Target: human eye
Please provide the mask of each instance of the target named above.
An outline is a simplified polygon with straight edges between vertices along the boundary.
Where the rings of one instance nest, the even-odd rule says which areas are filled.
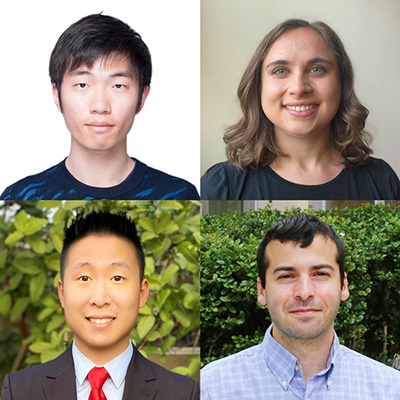
[[[284,68],[282,67],[280,67],[273,70],[273,75],[280,76],[282,76],[287,75],[288,71]]]
[[[84,89],[88,87],[89,86],[85,83],[81,82],[80,83],[76,83],[78,84],[74,85],[80,89]]]
[[[283,281],[291,279],[293,277],[292,274],[283,274],[279,276],[278,275],[278,279]]]
[[[115,84],[114,87],[119,90],[125,89],[126,87],[126,85],[122,84]]]
[[[325,278],[329,277],[329,274],[326,272],[321,271],[317,271],[315,274],[316,277],[321,278]]]
[[[325,67],[321,66],[317,65],[319,66],[313,66],[310,71],[315,74],[323,74],[327,72],[327,69]]]
[[[91,278],[87,276],[83,275],[85,276],[82,276],[78,277],[78,280],[83,282],[87,282],[91,280]]]
[[[114,275],[111,279],[116,282],[122,282],[124,279],[124,277],[117,275],[115,277]]]

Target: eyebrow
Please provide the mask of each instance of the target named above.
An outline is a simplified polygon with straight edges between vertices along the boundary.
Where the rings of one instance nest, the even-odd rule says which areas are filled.
[[[291,272],[295,270],[296,270],[296,268],[292,266],[280,266],[276,268],[275,268],[272,273],[275,274],[282,271]],[[313,266],[312,265],[311,270],[313,270],[330,269],[330,270],[335,271],[335,270],[332,265],[328,264],[321,264]]]
[[[308,64],[319,63],[326,63],[332,66],[334,66],[333,62],[327,59],[320,57],[314,57],[308,61]],[[265,69],[269,68],[270,66],[279,65],[288,65],[291,63],[287,60],[283,59],[280,59],[273,61],[268,64],[267,65]]]
[[[80,262],[73,267],[73,270],[78,270],[84,267],[94,267],[94,265],[89,262],[83,261],[85,262]],[[123,262],[115,261],[117,262],[113,262],[108,266],[115,266],[125,268],[131,270],[131,268],[127,263]]]
[[[123,77],[128,78],[130,79],[133,79],[133,75],[131,72],[125,71],[119,71],[108,76],[111,78],[119,77]],[[69,76],[84,76],[86,75],[93,76],[93,73],[88,70],[78,70],[80,69],[69,72]]]

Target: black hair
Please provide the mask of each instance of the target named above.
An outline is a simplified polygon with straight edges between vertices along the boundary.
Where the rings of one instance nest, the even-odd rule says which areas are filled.
[[[139,82],[139,91],[138,110],[140,106],[144,88],[150,85],[152,70],[151,56],[148,48],[139,34],[128,25],[117,18],[100,14],[92,14],[81,19],[70,26],[59,38],[52,52],[50,59],[49,72],[52,83],[56,85],[61,108],[61,85],[66,71],[73,71],[82,65],[86,65],[90,68],[98,57],[106,58],[110,56],[126,57],[132,70]]]
[[[266,272],[268,265],[268,259],[266,253],[266,248],[269,242],[273,240],[278,240],[282,243],[291,242],[296,243],[300,243],[300,247],[304,248],[310,245],[316,235],[321,235],[332,240],[335,244],[337,248],[337,252],[336,261],[339,266],[341,285],[343,288],[344,276],[345,252],[343,243],[334,230],[326,223],[313,216],[305,214],[297,214],[285,218],[279,221],[269,229],[260,243],[257,252],[257,261],[259,276],[263,288],[265,288]]]
[[[85,216],[79,215],[74,219],[69,227],[65,229],[65,233],[60,260],[60,272],[61,280],[63,280],[68,252],[71,246],[78,241],[91,235],[100,236],[115,236],[126,240],[134,246],[140,270],[140,282],[143,279],[145,267],[145,259],[140,240],[137,234],[135,223],[125,216],[102,212],[93,212]]]

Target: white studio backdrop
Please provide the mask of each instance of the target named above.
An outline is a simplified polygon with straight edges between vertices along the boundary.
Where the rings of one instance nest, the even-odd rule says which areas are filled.
[[[29,175],[38,173],[58,163],[68,155],[70,147],[70,134],[65,125],[63,117],[54,104],[48,69],[50,54],[60,35],[73,23],[87,15],[102,12],[120,19],[128,24],[141,35],[151,52],[153,65],[153,73],[150,93],[143,109],[137,116],[128,137],[128,153],[152,167],[185,179],[199,187],[200,155],[199,145],[200,139],[200,0],[147,0],[114,1],[104,0],[71,0],[67,2],[35,1],[23,1],[3,3],[0,30],[2,57],[0,65],[2,104],[0,110],[1,132],[0,159],[0,193],[9,185]]]

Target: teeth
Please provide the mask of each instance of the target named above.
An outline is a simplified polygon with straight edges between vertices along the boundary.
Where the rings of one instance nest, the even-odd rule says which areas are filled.
[[[302,106],[286,106],[288,109],[296,111],[301,111],[301,112],[313,109],[317,106],[313,105],[308,105],[304,106],[304,105]]]
[[[113,318],[104,318],[100,319],[94,318],[89,318],[89,321],[93,323],[99,324],[103,324],[109,322],[113,320]]]

